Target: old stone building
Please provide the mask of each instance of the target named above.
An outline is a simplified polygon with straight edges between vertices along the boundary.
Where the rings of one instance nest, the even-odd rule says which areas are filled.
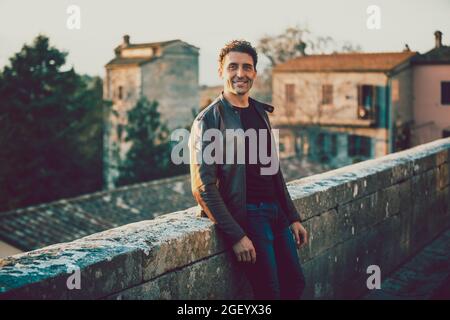
[[[118,175],[117,166],[124,157],[131,146],[125,142],[125,127],[127,123],[127,113],[143,95],[150,101],[156,100],[159,104],[158,110],[161,114],[162,120],[166,122],[169,129],[189,126],[193,119],[192,110],[199,110],[199,48],[180,40],[135,44],[131,43],[129,35],[124,35],[123,43],[115,48],[115,58],[106,64],[106,75],[104,83],[104,99],[112,101],[112,106],[105,129],[104,146],[104,167],[105,187],[110,188],[114,187],[114,182]]]
[[[351,162],[351,157],[373,158],[390,153],[388,101],[388,85],[393,70],[417,53],[409,51],[386,53],[353,53],[322,55],[314,55],[297,58],[275,67],[273,74],[273,103],[277,107],[272,117],[273,124],[280,129],[280,149],[287,154],[299,153],[320,161]],[[407,107],[406,103],[399,107]]]
[[[439,32],[436,32],[436,48],[423,55],[410,51],[408,46],[403,52],[362,53],[354,53],[302,56],[279,65],[273,70],[273,102],[276,108],[272,116],[273,124],[280,129],[280,151],[286,156],[299,154],[318,161],[331,163],[337,167],[361,160],[375,158],[419,144],[440,138],[445,126],[450,124],[449,108],[441,102],[440,95],[445,96],[450,79],[448,71],[450,66],[448,47],[442,45]],[[438,123],[439,128],[430,139],[424,139],[422,134],[417,134],[415,144],[411,136],[413,129],[421,124],[432,120]],[[434,108],[432,119],[429,111]]]

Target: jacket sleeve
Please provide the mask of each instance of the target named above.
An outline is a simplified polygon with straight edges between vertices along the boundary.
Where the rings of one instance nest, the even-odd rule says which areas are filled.
[[[233,217],[226,206],[220,193],[217,186],[217,164],[207,164],[203,161],[202,157],[204,149],[211,142],[202,140],[204,131],[208,129],[205,118],[196,118],[193,123],[189,141],[191,183],[192,193],[195,199],[209,218],[213,221],[224,234],[226,238],[234,244],[246,235],[242,228]]]

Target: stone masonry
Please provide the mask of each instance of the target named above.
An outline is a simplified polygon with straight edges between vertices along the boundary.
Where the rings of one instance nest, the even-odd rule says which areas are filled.
[[[303,297],[311,299],[349,299],[360,297],[366,293],[367,266],[378,265],[384,275],[390,274],[450,225],[450,137],[396,153],[293,181],[287,185],[296,206],[303,214],[310,237],[309,245],[299,251],[306,276],[307,286]],[[223,239],[209,219],[198,217],[198,207],[188,209],[160,216],[155,219],[138,222],[88,236],[72,242],[55,245],[0,260],[0,299],[80,299],[251,299],[248,283],[236,269],[236,262],[231,252],[224,247]],[[67,280],[78,267],[81,277],[81,289],[67,290]]]

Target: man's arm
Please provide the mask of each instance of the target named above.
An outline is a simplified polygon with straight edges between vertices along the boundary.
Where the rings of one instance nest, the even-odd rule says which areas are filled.
[[[191,130],[191,135],[189,143],[190,155],[191,186],[193,195],[196,200],[210,219],[217,223],[218,227],[234,245],[246,235],[242,228],[232,216],[225,204],[216,184],[217,182],[217,164],[205,164],[202,158],[204,149],[210,142],[202,139],[204,133],[208,128],[204,118],[200,118],[194,120]]]

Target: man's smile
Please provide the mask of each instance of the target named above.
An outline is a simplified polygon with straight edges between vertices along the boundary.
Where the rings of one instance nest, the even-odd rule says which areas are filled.
[[[238,81],[233,81],[233,83],[239,85],[243,85],[248,84],[248,80],[236,80]]]

